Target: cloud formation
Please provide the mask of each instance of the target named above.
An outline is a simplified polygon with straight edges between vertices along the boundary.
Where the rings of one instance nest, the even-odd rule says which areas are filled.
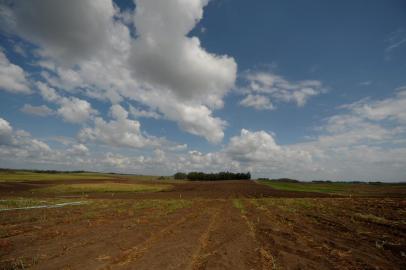
[[[237,69],[234,59],[228,56],[211,54],[202,47],[197,37],[189,37],[188,34],[203,17],[203,10],[209,1],[203,0],[176,0],[171,2],[160,0],[151,1],[137,0],[135,13],[122,12],[109,0],[92,1],[88,0],[62,1],[37,0],[33,2],[19,1],[14,5],[2,7],[6,11],[8,28],[14,33],[39,46],[37,53],[40,57],[36,64],[46,70],[40,74],[48,85],[69,93],[80,92],[89,97],[109,101],[115,104],[125,99],[138,102],[162,114],[165,119],[175,121],[182,130],[206,138],[209,142],[218,143],[223,139],[225,122],[213,115],[213,110],[223,107],[223,98],[234,85]],[[136,34],[135,38],[129,33],[135,30]],[[128,23],[131,16],[134,24]],[[62,110],[61,115],[68,119]],[[135,29],[129,29],[133,24]]]
[[[84,128],[79,132],[78,137],[80,141],[86,141],[97,142],[111,146],[141,148],[149,146],[159,146],[159,140],[155,138],[144,136],[140,129],[140,123],[137,121],[128,119],[128,112],[122,107],[116,104],[111,107],[110,112],[112,119],[108,122],[97,116],[94,121],[94,127],[90,127]]]
[[[252,107],[258,110],[271,110],[275,109],[275,108],[271,102],[271,100],[266,96],[260,95],[256,95],[248,94],[244,99],[240,101],[240,105],[244,106],[245,107]]]
[[[93,119],[98,113],[91,105],[88,101],[74,97],[66,97],[59,94],[56,89],[53,88],[42,82],[37,82],[36,86],[38,89],[40,94],[44,100],[59,105],[59,107],[56,111],[56,114],[63,118],[63,120],[69,123],[81,124]],[[25,108],[25,113],[28,109],[32,112],[35,109],[38,113],[40,109],[44,113],[52,114],[52,112],[46,107],[38,108]]]
[[[87,168],[94,167],[127,172],[136,172],[140,170],[146,173],[170,174],[179,171],[201,170],[209,172],[219,170],[242,171],[251,171],[255,177],[289,177],[309,180],[316,179],[355,180],[375,180],[398,181],[403,180],[406,163],[406,149],[404,142],[405,133],[402,102],[405,96],[403,90],[394,97],[378,100],[363,100],[343,106],[338,113],[324,120],[317,130],[318,135],[299,143],[283,145],[278,143],[275,134],[263,130],[253,131],[242,129],[239,134],[230,138],[229,142],[217,151],[204,153],[194,150],[184,151],[188,148],[183,145],[174,145],[162,139],[141,133],[139,121],[129,119],[129,113],[121,105],[113,105],[110,110],[111,120],[106,121],[97,116],[92,127],[83,127],[78,136],[81,142],[76,144],[69,142],[65,144],[68,148],[64,151],[56,151],[43,142],[22,131],[15,131],[6,119],[0,119],[0,157],[12,157],[19,162],[35,156],[35,162],[43,164],[77,164],[75,160],[80,160],[80,166]],[[96,143],[112,147],[121,147],[137,149],[147,148],[156,149],[150,154],[127,155],[109,152],[102,154],[89,150],[88,144]],[[387,119],[394,122],[387,126]],[[70,153],[66,158],[62,153]]]
[[[39,116],[43,117],[53,115],[54,113],[54,111],[47,106],[46,105],[34,106],[29,104],[25,104],[20,110],[25,113],[27,114]]]
[[[291,102],[296,103],[296,106],[303,107],[311,97],[324,93],[326,89],[320,81],[314,80],[307,80],[296,82],[291,82],[280,76],[272,73],[259,71],[257,72],[248,72],[244,75],[245,85],[242,89],[247,95],[241,102],[240,104],[247,107],[253,107],[260,110],[263,109],[275,109],[274,102],[284,102],[288,103]]]
[[[2,90],[14,93],[30,93],[29,81],[26,74],[22,68],[10,62],[0,47],[0,90]]]
[[[206,171],[251,171],[254,176],[330,179],[403,180],[406,163],[405,133],[406,113],[406,90],[399,88],[394,95],[379,100],[365,99],[330,110],[332,115],[318,123],[313,136],[291,144],[279,144],[277,134],[267,130],[251,130],[244,128],[224,141],[225,127],[234,125],[215,115],[222,107],[226,96],[234,87],[243,95],[239,105],[260,110],[274,110],[286,102],[303,108],[312,98],[327,92],[326,86],[319,80],[293,81],[271,72],[255,71],[242,72],[241,85],[235,86],[238,65],[232,56],[211,53],[204,48],[199,39],[189,34],[202,18],[209,0],[135,0],[136,10],[121,11],[111,0],[27,0],[9,1],[3,1],[0,8],[1,29],[20,42],[12,48],[19,56],[15,57],[0,50],[0,88],[11,93],[36,94],[20,109],[25,113],[45,117],[49,116],[60,117],[64,122],[76,124],[71,128],[78,137],[66,140],[60,145],[56,142],[48,143],[49,138],[35,138],[25,131],[16,129],[9,121],[0,117],[0,159],[3,164],[24,164],[57,168],[75,168],[108,170],[137,173],[170,174],[179,171],[201,170]],[[204,151],[205,144],[197,150],[183,143],[179,144],[162,137],[156,137],[145,132],[151,123],[164,123],[169,120],[175,122],[182,131],[202,137],[209,142],[218,144],[216,150]],[[401,39],[396,38],[387,50],[392,52],[405,44]],[[43,98],[44,105],[35,106],[37,95]],[[13,60],[20,58],[28,64],[19,66]]]
[[[75,0],[71,1],[57,0],[36,0],[32,1],[15,1],[7,12],[10,16],[7,22],[9,26],[9,30],[15,31],[21,36],[30,41],[41,46],[39,52],[42,56],[69,62],[79,60],[90,57],[101,49],[108,37],[111,26],[111,18],[114,14],[114,8],[111,0]]]

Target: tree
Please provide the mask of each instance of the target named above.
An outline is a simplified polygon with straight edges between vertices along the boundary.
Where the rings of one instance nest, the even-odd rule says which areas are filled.
[[[193,172],[189,172],[186,176],[187,179],[192,181],[199,180],[213,181],[224,180],[247,180],[251,179],[251,175],[250,172],[244,173],[237,173],[225,172],[213,173]],[[184,175],[179,175],[182,173],[178,173],[176,174],[175,174],[175,179],[186,179],[184,178],[176,178],[177,177],[183,177]]]
[[[174,175],[174,179],[181,180],[187,179],[187,175],[186,173],[178,172]]]

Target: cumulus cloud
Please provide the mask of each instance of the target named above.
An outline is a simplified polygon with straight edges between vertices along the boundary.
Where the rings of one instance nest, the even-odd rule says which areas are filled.
[[[159,140],[155,138],[146,136],[140,131],[140,123],[137,121],[128,119],[128,112],[120,105],[116,104],[111,107],[110,112],[112,118],[110,121],[106,121],[99,117],[96,117],[94,121],[94,127],[88,127],[84,128],[79,132],[78,137],[81,141],[91,141],[118,147],[124,147],[141,148],[149,146],[155,146],[159,145]]]
[[[57,109],[56,114],[62,117],[66,122],[80,124],[92,119],[99,112],[92,108],[91,104],[87,101],[76,97],[65,97],[59,94],[57,90],[42,82],[37,82],[36,85],[43,99],[49,102],[55,103],[61,106]],[[45,106],[33,108],[32,109],[32,105],[30,108],[25,108],[26,113],[28,109],[32,112],[35,111],[38,113],[45,113],[52,114],[52,111],[49,111],[49,108]]]
[[[43,117],[53,115],[54,113],[54,111],[52,109],[45,105],[35,106],[29,104],[25,104],[20,110],[25,113],[27,114],[39,116]]]
[[[84,100],[79,99],[75,97],[69,98],[62,98],[60,102],[61,106],[56,112],[66,121],[72,123],[83,123],[92,118],[98,112],[92,108],[90,103]]]
[[[279,144],[275,134],[262,130],[254,131],[242,129],[240,133],[230,138],[229,142],[217,151],[204,153],[193,149],[186,152],[187,146],[179,146],[163,147],[163,142],[141,132],[137,121],[129,119],[129,113],[119,105],[113,105],[110,111],[111,121],[105,121],[97,116],[93,128],[83,128],[79,135],[82,140],[82,145],[69,142],[64,152],[55,151],[39,140],[34,139],[20,131],[14,131],[9,123],[3,119],[0,123],[0,137],[3,144],[0,148],[0,158],[11,156],[17,160],[25,160],[36,155],[36,162],[74,166],[82,165],[87,168],[96,168],[116,171],[170,174],[179,171],[199,170],[208,172],[221,170],[240,171],[251,171],[254,177],[287,177],[310,180],[315,179],[350,180],[375,180],[398,181],[404,180],[406,163],[406,149],[403,138],[406,132],[400,118],[394,117],[392,125],[387,125],[388,117],[380,118],[370,117],[359,112],[354,104],[361,104],[373,108],[382,108],[377,104],[387,104],[398,99],[393,97],[381,100],[369,100],[343,106],[338,113],[324,120],[317,130],[318,135],[299,143],[289,144]],[[98,142],[106,145],[138,149],[149,146],[156,150],[149,154],[91,153],[83,142]],[[182,151],[176,151],[178,147]]]
[[[124,99],[136,101],[163,115],[164,119],[175,121],[182,130],[205,138],[214,143],[220,142],[224,135],[225,122],[213,115],[213,110],[223,107],[223,98],[234,85],[236,77],[237,66],[233,58],[225,55],[216,55],[208,52],[202,47],[198,38],[187,36],[203,16],[203,10],[208,1],[204,0],[176,0],[171,2],[160,0],[149,1],[137,0],[135,13],[120,11],[110,0],[90,1],[60,1],[37,0],[33,2],[19,1],[14,5],[5,7],[9,29],[40,47],[38,65],[46,69],[41,75],[51,87],[72,93],[79,92],[93,98],[110,101],[115,105]],[[131,36],[129,27],[135,27],[136,38]],[[141,112],[142,116],[156,117],[155,114]],[[133,15],[133,23],[128,22]]]
[[[10,62],[6,56],[0,48],[0,89],[3,90],[15,93],[30,93],[29,82],[25,72],[21,67]]]
[[[404,181],[406,176],[403,168],[406,167],[406,150],[404,138],[406,131],[403,120],[401,107],[403,94],[400,90],[394,97],[378,100],[365,100],[340,107],[338,113],[323,120],[316,130],[318,135],[303,142],[284,145],[278,144],[274,134],[262,130],[252,131],[242,129],[240,134],[231,138],[228,144],[217,152],[203,153],[193,150],[175,160],[173,166],[179,170],[191,170],[195,169],[209,171],[226,169],[238,171],[245,171],[250,170],[254,176],[273,177],[289,177],[308,180],[317,179],[348,180],[370,180]]]
[[[160,94],[145,95],[143,99],[164,114],[166,118],[177,122],[182,129],[191,133],[202,136],[212,142],[219,142],[223,137],[224,122],[212,116],[211,108],[219,108],[223,106],[222,98],[233,85],[236,77],[236,62],[228,56],[219,56],[206,52],[201,46],[197,37],[187,37],[188,32],[192,30],[196,24],[203,16],[203,9],[207,2],[199,0],[187,1],[178,0],[170,2],[166,1],[148,1],[138,0],[134,20],[137,32],[139,36],[135,41],[130,60],[133,73],[141,83],[145,84],[149,89]]]
[[[8,30],[16,32],[21,36],[28,40],[41,46],[40,54],[47,57],[52,57],[66,61],[78,60],[89,57],[97,52],[99,48],[105,44],[105,40],[108,38],[111,22],[111,18],[114,14],[114,8],[111,0],[100,0],[96,1],[88,0],[76,0],[67,2],[63,0],[35,0],[33,1],[15,1],[12,7],[3,6],[3,9],[12,9],[7,11],[8,17],[6,23],[9,25]]]
[[[46,84],[42,82],[37,82],[36,85],[40,92],[40,94],[46,101],[51,102],[56,102],[60,100],[60,96],[54,88],[50,87]]]
[[[236,65],[233,59],[226,56],[218,56],[208,53],[201,47],[200,42],[196,37],[186,37],[202,17],[204,7],[208,1],[196,0],[190,1],[178,0],[169,2],[164,0],[151,1],[136,0],[137,7],[134,20],[139,37],[135,42],[131,62],[134,68],[134,72],[138,75],[140,79],[158,88],[167,89],[176,94],[178,98],[186,100],[199,100],[212,107],[220,107],[222,103],[221,98],[233,85],[236,77]]]
[[[83,144],[78,143],[80,144],[75,144],[70,147],[72,148],[67,149],[67,153],[70,155],[79,156],[85,156],[89,154],[89,149]]]
[[[136,0],[136,10],[122,12],[109,0],[40,0],[26,1],[18,0],[9,5],[2,3],[0,10],[0,28],[33,44],[24,47],[27,55],[34,55],[32,64],[41,70],[35,74],[41,82],[32,83],[44,100],[57,106],[55,113],[66,121],[83,125],[78,134],[79,143],[73,139],[63,145],[63,149],[52,149],[46,142],[20,130],[16,130],[4,119],[0,118],[0,158],[2,162],[14,160],[16,164],[40,163],[73,168],[82,168],[150,173],[172,173],[176,170],[201,170],[208,171],[223,170],[242,171],[251,170],[254,175],[267,177],[330,178],[335,179],[381,177],[392,180],[405,176],[406,148],[404,147],[406,95],[404,90],[398,90],[396,96],[380,100],[364,100],[341,107],[339,112],[322,122],[314,137],[303,142],[284,145],[279,143],[275,134],[262,130],[255,131],[243,129],[217,151],[205,153],[152,136],[142,131],[138,118],[145,117],[174,121],[184,131],[204,138],[216,144],[222,141],[227,123],[215,115],[215,110],[222,107],[224,97],[235,84],[237,65],[232,57],[208,52],[197,37],[190,36],[190,32],[202,18],[208,0]],[[244,95],[240,105],[263,110],[273,110],[281,103],[292,103],[302,107],[312,98],[325,92],[327,88],[318,80],[291,81],[275,73],[258,71],[243,73],[241,89]],[[14,64],[0,50],[0,89],[16,93],[30,92],[30,74]],[[109,119],[102,118],[90,105],[92,98],[108,103],[110,107]],[[26,105],[24,111],[40,115],[52,114],[45,105],[39,106]],[[105,145],[109,150],[117,146],[116,153],[92,152],[94,144]],[[404,44],[400,39],[392,45],[391,51]],[[138,104],[127,110],[119,104]]]
[[[305,80],[297,82],[291,82],[280,76],[272,73],[262,72],[247,72],[243,77],[246,84],[242,91],[248,94],[245,99],[241,101],[241,105],[246,106],[250,106],[256,108],[261,108],[266,109],[273,108],[271,101],[284,102],[295,102],[299,107],[303,107],[312,96],[316,96],[326,91],[326,89],[320,81],[314,80]]]
[[[273,152],[281,149],[276,143],[272,135],[264,131],[251,132],[242,128],[240,136],[232,137],[229,144],[227,148],[227,152],[236,160],[245,161],[256,161],[267,160],[266,156],[272,156]]]
[[[226,125],[226,122],[219,118],[212,116],[212,111],[204,105],[188,105],[180,103],[171,103],[171,100],[166,100],[161,99],[156,101],[160,104],[160,111],[162,111],[168,119],[176,120],[181,128],[189,133],[202,136],[212,143],[216,143],[220,142],[224,138],[224,134],[223,130]]]
[[[0,161],[3,166],[19,167],[24,166],[43,168],[43,166],[53,166],[50,168],[58,168],[64,170],[68,168],[83,168],[85,165],[90,170],[93,166],[97,164],[98,157],[91,157],[89,149],[83,144],[72,142],[67,143],[64,148],[52,148],[44,141],[40,139],[31,137],[31,134],[23,130],[15,130],[7,120],[0,118]]]
[[[0,145],[2,145],[11,144],[13,141],[12,137],[12,133],[13,131],[11,126],[9,123],[9,122],[2,118],[0,118]]]
[[[29,133],[22,130],[13,130],[12,125],[6,120],[0,117],[0,160],[3,159],[9,160],[16,159],[24,160],[25,159],[34,159],[43,160],[48,159],[47,155],[51,153],[51,148],[47,144],[40,140],[31,137]]]

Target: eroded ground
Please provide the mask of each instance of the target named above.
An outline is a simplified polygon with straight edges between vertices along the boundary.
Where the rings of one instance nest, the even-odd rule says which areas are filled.
[[[47,194],[31,191],[21,183],[18,190],[8,186],[0,191],[3,200],[31,200],[30,205],[34,202],[52,204],[61,200],[70,201],[85,200],[86,204],[46,209],[14,210],[0,212],[0,269],[406,269],[406,200],[401,196],[377,198],[335,197],[326,194],[287,192],[274,190],[266,186],[248,181],[214,183],[206,182],[173,184],[173,190],[152,193],[89,193],[75,198],[74,194]]]

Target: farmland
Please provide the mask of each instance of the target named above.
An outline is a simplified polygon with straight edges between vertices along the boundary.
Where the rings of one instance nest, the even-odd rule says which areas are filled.
[[[167,179],[161,180],[157,177],[116,175],[92,173],[58,174],[20,172],[2,173],[0,181],[0,269],[404,269],[406,265],[406,185],[379,185],[332,183],[293,183],[245,181],[192,182]]]

